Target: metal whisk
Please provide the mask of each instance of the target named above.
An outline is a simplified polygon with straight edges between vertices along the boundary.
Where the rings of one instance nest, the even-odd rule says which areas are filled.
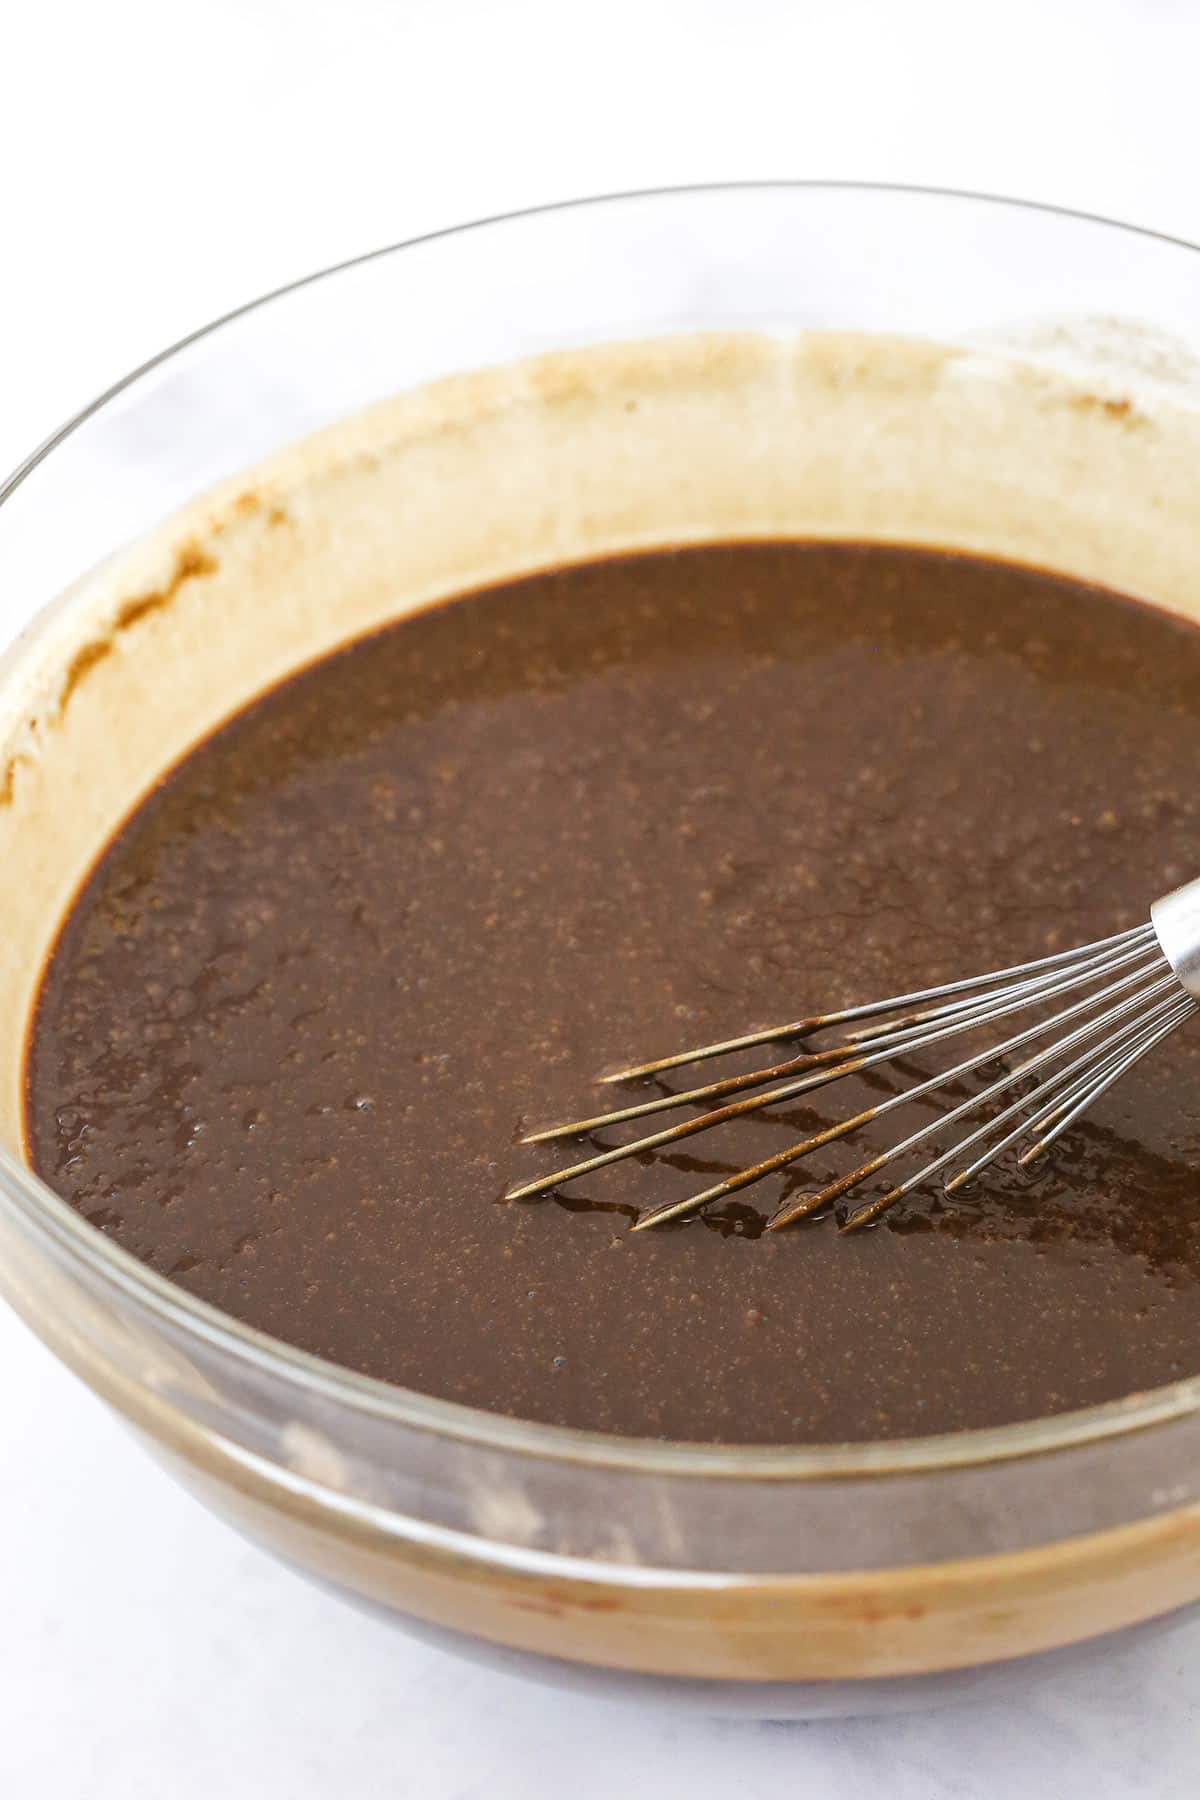
[[[840,1228],[851,1232],[873,1223],[906,1194],[954,1164],[963,1164],[943,1185],[955,1193],[1008,1148],[1029,1139],[1017,1160],[1024,1166],[1039,1158],[1107,1089],[1197,1010],[1200,999],[1200,878],[1153,903],[1149,922],[1099,941],[1009,968],[837,1012],[814,1015],[605,1075],[609,1083],[630,1082],[765,1043],[805,1040],[836,1027],[855,1026],[834,1044],[682,1092],[670,1092],[605,1114],[533,1132],[521,1141],[530,1144],[586,1135],[672,1109],[700,1104],[704,1112],[509,1190],[508,1199],[528,1199],[589,1173],[804,1094],[852,1073],[867,1070],[1069,996],[1070,1002],[938,1073],[689,1197],[663,1204],[642,1215],[631,1229],[641,1231],[690,1214],[991,1063],[1017,1056],[994,1081],[848,1173],[785,1204],[767,1224],[771,1231],[814,1214],[947,1129],[982,1112],[983,1119],[913,1174],[849,1215]],[[745,1089],[764,1089],[732,1101]]]

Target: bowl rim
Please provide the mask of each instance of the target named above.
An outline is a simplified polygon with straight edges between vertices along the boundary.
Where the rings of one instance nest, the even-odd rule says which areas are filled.
[[[4,1146],[0,1145],[0,1200],[25,1228],[165,1325],[275,1378],[374,1419],[507,1453],[676,1477],[801,1481],[882,1477],[1033,1457],[1125,1435],[1200,1413],[1200,1374],[1102,1404],[1013,1424],[924,1437],[805,1445],[714,1444],[627,1437],[520,1419],[441,1399],[355,1372],[258,1330],[172,1283],[96,1229]],[[1166,232],[1066,206],[938,185],[834,179],[774,178],[669,185],[569,198],[481,217],[387,244],[308,273],[254,297],[174,341],[125,374],[58,426],[0,482],[0,509],[53,451],[127,389],[194,345],[247,315],[324,280],[438,241],[561,213],[718,194],[796,192],[892,196],[1034,213],[1199,252],[1200,244]]]

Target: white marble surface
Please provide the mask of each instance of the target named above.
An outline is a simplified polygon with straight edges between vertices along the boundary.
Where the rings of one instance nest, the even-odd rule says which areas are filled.
[[[606,0],[604,7],[518,0],[210,0],[164,6],[160,0],[45,0],[4,13],[0,64],[0,256],[0,465],[8,465],[80,402],[150,350],[245,296],[335,258],[442,223],[567,194],[700,178],[788,173],[886,177],[1013,192],[1112,213],[1200,239],[1195,80],[1200,57],[1200,12],[1186,0],[1012,0],[1005,8],[795,0]],[[0,1319],[0,1793],[40,1800],[249,1800],[327,1796],[601,1800],[636,1782],[667,1796],[889,1796],[893,1800],[1194,1796],[1200,1767],[1200,1626],[1044,1685],[1026,1697],[911,1718],[781,1727],[689,1719],[548,1692],[453,1661],[345,1609],[243,1545],[150,1466],[103,1411],[6,1312]],[[1,594],[0,637],[20,622],[20,596]]]

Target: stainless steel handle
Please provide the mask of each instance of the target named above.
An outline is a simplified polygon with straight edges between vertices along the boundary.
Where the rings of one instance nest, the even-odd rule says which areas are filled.
[[[1154,902],[1150,909],[1152,922],[1163,952],[1184,989],[1195,998],[1200,998],[1200,878],[1190,882]]]

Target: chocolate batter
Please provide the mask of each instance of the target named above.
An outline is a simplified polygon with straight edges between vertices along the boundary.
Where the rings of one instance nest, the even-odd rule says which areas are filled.
[[[840,1239],[828,1219],[764,1237],[761,1225],[785,1194],[830,1178],[910,1128],[903,1114],[695,1220],[630,1237],[639,1209],[690,1191],[881,1095],[901,1074],[838,1087],[527,1204],[503,1202],[506,1187],[563,1156],[516,1145],[523,1127],[592,1109],[604,1066],[1026,958],[1145,919],[1149,900],[1199,868],[1200,630],[1118,597],[1040,573],[934,552],[857,545],[761,544],[639,555],[546,573],[424,612],[304,672],[233,720],[165,779],[105,851],[64,925],[41,990],[28,1055],[28,1142],[35,1167],[101,1230],[159,1271],[245,1321],[352,1368],[471,1405],[597,1430],[713,1441],[799,1442],[892,1436],[1011,1421],[1124,1395],[1200,1367],[1200,1030],[1185,1030],[1128,1076],[1035,1172],[1004,1163],[951,1203],[924,1189],[871,1233]]]

